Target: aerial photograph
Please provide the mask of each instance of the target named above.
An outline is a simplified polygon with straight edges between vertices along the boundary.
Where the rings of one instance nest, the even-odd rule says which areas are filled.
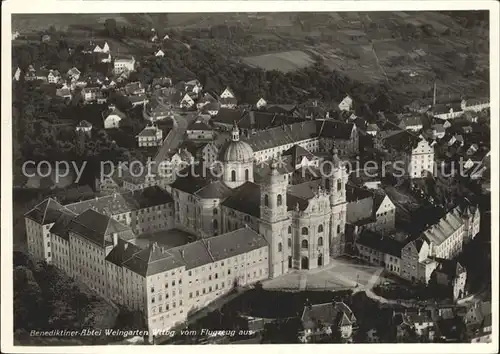
[[[11,60],[12,102],[12,223],[13,253],[13,346],[347,343],[493,343],[492,307],[491,180],[492,167],[490,121],[490,10],[447,11],[269,12],[263,12],[157,13],[76,13],[12,14]]]

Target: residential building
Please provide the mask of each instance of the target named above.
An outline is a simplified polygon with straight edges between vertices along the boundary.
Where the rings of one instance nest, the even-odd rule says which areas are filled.
[[[212,141],[214,138],[214,131],[212,127],[203,121],[195,121],[187,128],[186,132],[186,136],[188,140],[201,141]]]
[[[13,78],[13,80],[18,81],[20,80],[21,74],[21,70],[18,66],[14,73]]]
[[[255,105],[257,109],[259,109],[264,107],[268,104],[267,103],[265,99],[261,97],[256,103]]]
[[[464,111],[468,111],[479,112],[490,107],[490,100],[487,98],[474,98],[472,99],[462,100],[461,105],[462,110]]]
[[[435,258],[434,260],[438,263],[433,275],[435,277],[436,283],[452,290],[453,298],[455,301],[461,298],[465,297],[466,293],[466,289],[465,289],[467,277],[467,272],[465,268],[458,262],[454,260],[451,260]]]
[[[226,87],[226,88],[221,94],[219,99],[220,105],[223,108],[232,108],[236,107],[237,103],[237,100],[232,90],[228,87]]]
[[[154,125],[150,126],[146,126],[136,137],[138,142],[138,147],[152,147],[161,145],[163,140],[163,134],[162,130],[158,128]]]
[[[332,303],[328,303],[309,305],[305,305],[301,318],[303,329],[302,335],[307,342],[316,341],[322,337],[332,335],[334,330],[339,332],[342,339],[346,340],[350,340],[353,333],[353,328],[357,325],[357,320],[351,309],[343,302],[336,302]]]
[[[115,57],[114,64],[114,70],[115,74],[119,74],[125,72],[125,73],[129,73],[135,71],[136,59],[132,56],[130,57]]]
[[[373,195],[373,214],[375,222],[369,224],[366,226],[374,231],[384,233],[395,229],[396,211],[396,207],[387,194],[382,190],[376,190]]]
[[[351,111],[353,107],[353,103],[352,99],[348,94],[339,104],[338,106],[339,110],[344,111]]]
[[[164,57],[165,53],[160,49],[159,49],[153,54],[157,57]]]
[[[126,114],[117,109],[114,105],[110,105],[107,113],[103,113],[104,124],[104,128],[106,129],[119,128],[120,124],[120,121],[126,118]]]
[[[411,178],[422,178],[429,172],[434,171],[434,145],[428,141],[421,135],[416,135],[408,131],[400,130],[392,133],[382,138],[378,146],[383,146],[382,153],[385,153],[389,161],[398,162],[388,166],[390,168],[401,177],[405,175]]]
[[[79,122],[75,128],[76,133],[77,132],[81,132],[86,134],[90,134],[92,129],[92,124],[85,120],[83,120]]]
[[[59,71],[57,70],[49,70],[49,72],[47,76],[47,79],[48,83],[58,84],[62,79],[62,77]]]
[[[67,73],[67,75],[70,80],[70,81],[75,82],[79,79],[81,74],[80,69],[79,71],[76,67],[72,67],[74,68],[69,69]]]

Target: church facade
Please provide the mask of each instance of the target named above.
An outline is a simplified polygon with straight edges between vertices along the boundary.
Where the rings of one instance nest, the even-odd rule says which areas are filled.
[[[219,171],[198,171],[179,178],[171,185],[175,208],[175,227],[182,228],[206,238],[230,232],[247,226],[264,236],[269,245],[269,278],[285,274],[294,269],[314,269],[328,264],[331,256],[339,256],[344,252],[346,215],[347,211],[346,194],[347,172],[337,155],[337,150],[333,150],[333,156],[322,178],[293,185],[289,184],[289,174],[282,170],[276,158],[270,162],[267,172],[257,185],[254,181],[254,170],[255,162],[253,150],[247,142],[240,140],[239,127],[233,126],[232,139],[221,148],[219,154]]]

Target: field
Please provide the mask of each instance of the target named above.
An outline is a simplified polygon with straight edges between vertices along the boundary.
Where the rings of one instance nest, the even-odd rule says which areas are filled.
[[[311,56],[302,51],[287,51],[285,52],[273,53],[243,58],[243,62],[251,66],[261,68],[265,70],[278,70],[284,72],[292,71],[303,68],[314,63],[314,61]]]

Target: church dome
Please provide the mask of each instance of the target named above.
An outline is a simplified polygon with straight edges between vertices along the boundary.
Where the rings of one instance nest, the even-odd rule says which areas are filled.
[[[221,149],[219,153],[219,160],[224,163],[225,162],[252,162],[254,158],[253,150],[249,144],[243,141],[239,141],[239,131],[236,125],[235,125],[232,132],[232,141],[224,145]]]

